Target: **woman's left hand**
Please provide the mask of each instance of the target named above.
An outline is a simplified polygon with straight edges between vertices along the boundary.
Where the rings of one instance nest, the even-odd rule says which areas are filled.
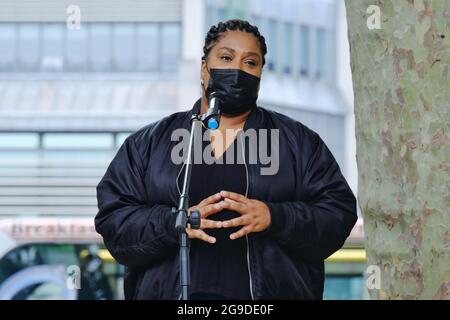
[[[221,191],[220,193],[223,199],[224,204],[223,209],[227,209],[241,214],[241,216],[237,218],[225,221],[224,220],[221,226],[225,228],[232,227],[243,226],[240,230],[230,235],[230,239],[234,240],[253,232],[261,232],[265,230],[270,226],[271,220],[270,212],[268,207],[264,202],[254,199],[250,199],[240,194],[228,191]]]

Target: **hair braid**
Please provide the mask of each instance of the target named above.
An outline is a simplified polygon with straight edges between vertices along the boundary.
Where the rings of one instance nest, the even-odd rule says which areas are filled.
[[[238,30],[246,32],[254,35],[258,40],[260,44],[260,48],[262,53],[263,63],[263,67],[265,63],[265,56],[267,53],[267,48],[266,44],[265,39],[260,33],[257,27],[251,24],[247,21],[238,19],[233,19],[224,22],[220,22],[216,25],[211,26],[205,38],[205,43],[203,49],[204,56],[203,54],[202,60],[206,60],[212,48],[224,33],[229,30]]]

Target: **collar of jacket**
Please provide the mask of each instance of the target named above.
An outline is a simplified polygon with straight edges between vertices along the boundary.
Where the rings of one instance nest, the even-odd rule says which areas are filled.
[[[260,127],[262,122],[262,113],[260,107],[255,107],[257,108],[252,109],[246,121],[243,129],[244,131],[250,128],[256,129]],[[187,129],[191,129],[191,118],[193,114],[197,114],[200,112],[201,104],[201,98],[199,98],[194,104],[192,108],[186,114],[186,116],[183,123],[183,127]]]

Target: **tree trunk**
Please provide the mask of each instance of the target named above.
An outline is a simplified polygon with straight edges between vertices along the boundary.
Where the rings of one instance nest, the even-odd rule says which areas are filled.
[[[381,288],[368,290],[373,299],[450,299],[450,216],[449,175],[450,167],[449,142],[450,114],[450,0],[346,0],[352,74],[355,97],[355,112],[357,147],[358,181],[358,197],[364,219],[368,264],[380,267]],[[381,17],[380,29],[376,29],[376,10],[370,5],[375,5],[380,9]]]

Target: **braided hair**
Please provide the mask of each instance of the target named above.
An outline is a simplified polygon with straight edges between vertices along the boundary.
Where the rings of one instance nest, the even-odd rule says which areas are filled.
[[[267,52],[267,48],[266,44],[265,39],[260,33],[257,27],[251,24],[247,21],[238,19],[233,19],[224,22],[220,22],[216,25],[211,26],[205,38],[205,43],[203,49],[204,56],[203,54],[202,60],[206,60],[212,48],[220,39],[226,31],[231,30],[237,30],[246,32],[252,34],[257,38],[259,42],[263,60],[263,67],[265,63],[265,56]]]

